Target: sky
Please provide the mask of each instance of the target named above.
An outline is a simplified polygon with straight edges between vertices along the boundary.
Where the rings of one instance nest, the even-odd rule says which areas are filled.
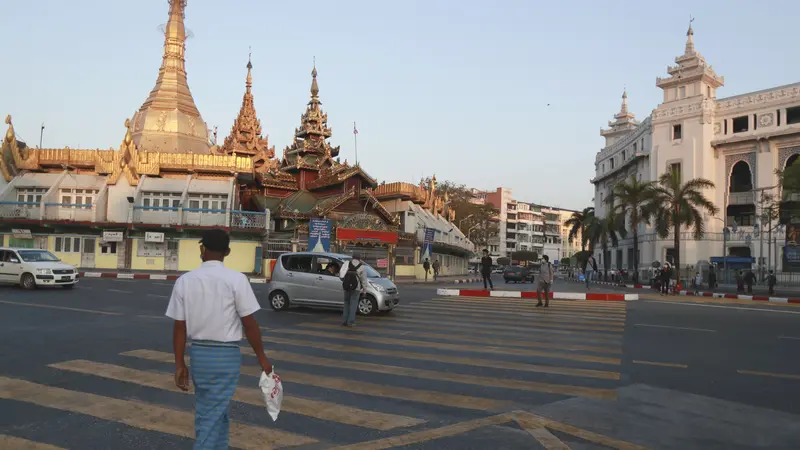
[[[186,51],[189,84],[199,110],[210,127],[218,126],[220,143],[227,136],[242,104],[249,46],[252,50],[255,105],[264,130],[279,156],[290,142],[309,98],[312,64],[316,58],[321,99],[333,131],[331,144],[341,146],[341,160],[355,161],[353,123],[358,127],[358,159],[364,169],[378,180],[416,182],[430,175],[480,189],[511,188],[517,200],[573,209],[588,207],[593,195],[594,157],[604,144],[599,132],[619,109],[623,88],[627,89],[630,110],[642,121],[662,100],[655,81],[684,49],[690,15],[694,17],[695,47],[727,82],[717,97],[725,97],[800,81],[800,62],[796,50],[796,21],[800,14],[800,2],[788,0],[762,2],[724,0],[654,2],[414,0],[396,2],[360,0],[282,2],[258,0],[187,0],[186,27],[193,32]],[[0,115],[12,114],[18,138],[37,146],[41,122],[45,123],[43,147],[118,148],[125,134],[123,123],[140,107],[154,85],[162,57],[163,37],[158,28],[168,20],[167,0],[37,0],[3,0],[1,37],[4,66],[0,73]]]

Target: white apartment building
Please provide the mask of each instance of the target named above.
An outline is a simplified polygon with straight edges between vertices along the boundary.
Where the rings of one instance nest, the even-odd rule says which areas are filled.
[[[633,175],[643,180],[654,180],[670,169],[679,171],[682,179],[705,178],[715,183],[716,188],[706,193],[720,209],[720,215],[706,220],[706,233],[702,240],[695,240],[691,233],[682,234],[680,257],[682,266],[693,265],[703,261],[721,263],[723,255],[727,254],[730,267],[760,266],[785,270],[800,270],[800,252],[786,241],[797,242],[795,225],[800,219],[788,218],[786,227],[778,226],[777,221],[759,224],[762,208],[762,193],[777,193],[778,178],[776,172],[794,163],[800,155],[800,83],[722,98],[717,98],[717,90],[724,86],[724,80],[695,48],[693,31],[690,25],[684,51],[667,70],[668,77],[656,79],[656,86],[663,90],[663,102],[652,111],[649,118],[640,123],[628,112],[625,93],[621,110],[601,133],[606,139],[605,147],[598,153],[595,162],[595,207],[599,217],[607,214],[604,201],[616,182]],[[639,268],[649,267],[653,261],[672,260],[674,253],[672,237],[662,239],[651,230],[641,228]],[[597,254],[598,259],[608,258],[612,268],[633,268],[632,240],[628,237],[606,255]],[[727,248],[723,248],[723,231],[727,225],[730,231]]]

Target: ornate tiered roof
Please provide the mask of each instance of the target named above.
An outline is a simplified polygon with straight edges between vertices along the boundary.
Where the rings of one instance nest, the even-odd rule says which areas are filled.
[[[628,110],[627,97],[627,91],[624,89],[622,96],[622,102],[620,112],[614,115],[614,121],[608,121],[609,129],[601,129],[600,136],[607,136],[630,132],[636,128],[640,123],[635,119],[635,115]]]
[[[235,120],[229,135],[225,140],[222,147],[216,150],[222,154],[248,155],[252,159],[254,168],[259,172],[267,172],[278,167],[278,163],[274,158],[275,152],[274,147],[269,147],[268,138],[262,136],[262,130],[261,123],[257,116],[252,91],[252,62],[249,58],[247,66],[246,87],[239,114]]]
[[[281,165],[281,169],[288,172],[295,172],[302,169],[318,171],[335,165],[334,157],[338,156],[340,147],[332,147],[326,140],[332,136],[332,131],[327,125],[327,114],[322,111],[317,80],[317,71],[315,66],[312,71],[311,98],[305,111],[301,116],[301,122],[300,127],[295,129],[295,136],[292,144],[284,149]]]
[[[686,34],[687,38],[684,54],[675,58],[676,65],[667,67],[667,71],[670,76],[666,78],[657,77],[656,85],[663,89],[673,87],[679,84],[684,84],[698,80],[702,80],[712,87],[717,88],[724,85],[724,77],[717,75],[714,71],[712,66],[707,63],[705,59],[700,53],[696,51],[693,39],[694,34],[691,22]]]

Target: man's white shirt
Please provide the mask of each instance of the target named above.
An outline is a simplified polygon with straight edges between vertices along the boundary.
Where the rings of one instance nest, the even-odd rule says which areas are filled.
[[[360,266],[356,270],[357,276],[361,284],[361,288],[367,288],[368,279],[366,275],[366,269],[363,261],[359,261]],[[339,274],[339,278],[343,279],[349,268],[352,261],[345,261],[342,265]]]
[[[197,269],[183,275],[176,281],[165,315],[175,320],[186,321],[188,338],[199,340],[209,340],[223,342],[237,342],[241,340],[242,334],[241,318],[248,316],[261,309],[248,279],[244,274],[224,267],[221,261],[206,261]]]

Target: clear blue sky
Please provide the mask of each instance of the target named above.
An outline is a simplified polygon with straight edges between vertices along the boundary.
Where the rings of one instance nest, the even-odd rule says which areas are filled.
[[[244,88],[248,46],[253,46],[255,107],[278,155],[288,145],[308,98],[312,58],[316,56],[322,100],[334,133],[331,143],[342,146],[342,157],[353,162],[353,120],[359,124],[359,157],[366,171],[383,181],[418,181],[423,174],[480,188],[511,187],[517,199],[577,209],[589,204],[592,194],[593,159],[603,142],[598,132],[619,109],[623,85],[628,87],[630,109],[643,120],[662,98],[655,81],[684,49],[689,14],[695,15],[695,45],[727,83],[717,94],[722,97],[800,81],[800,59],[795,48],[800,2],[788,0],[764,2],[740,1],[605,2],[585,1],[546,2],[528,1],[308,1],[294,2],[188,0],[186,25],[195,35],[186,48],[189,83],[204,120],[226,137],[239,109]],[[167,21],[167,0],[108,1],[94,0],[4,1],[1,35],[4,65],[0,73],[0,114],[12,113],[17,133],[31,145],[38,144],[40,122],[45,122],[44,147],[117,148],[124,135],[123,122],[142,104],[153,86],[160,63],[163,38],[157,27]]]

